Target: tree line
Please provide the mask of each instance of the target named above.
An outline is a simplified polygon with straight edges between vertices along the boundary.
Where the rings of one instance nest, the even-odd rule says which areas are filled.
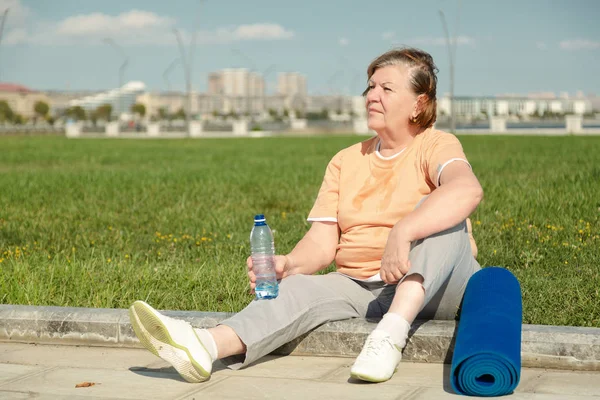
[[[82,121],[90,120],[94,122],[98,120],[103,120],[107,121],[111,119],[113,109],[111,104],[103,104],[92,110],[86,110],[80,106],[75,106],[67,108],[57,115],[50,115],[50,105],[43,101],[38,101],[34,103],[34,118],[36,121],[41,120],[53,124],[56,118],[67,118]],[[6,100],[0,100],[0,123],[23,124],[28,121],[24,116],[14,111],[10,106]],[[131,112],[143,118],[146,114],[146,108],[144,104],[136,103],[129,108]]]

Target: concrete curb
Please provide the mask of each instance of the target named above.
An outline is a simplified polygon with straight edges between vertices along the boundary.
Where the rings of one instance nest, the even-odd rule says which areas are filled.
[[[102,309],[59,307],[45,307],[10,305],[0,305],[0,341],[48,344],[121,347],[141,347],[130,325],[127,309]],[[522,366],[529,367],[575,370],[600,371],[600,328],[523,325],[522,338]],[[310,355],[315,356],[340,356],[355,357],[359,353],[366,337],[377,323],[360,319],[353,319],[327,323],[276,350],[274,354]],[[409,361],[436,363],[451,363],[454,338],[456,325],[454,321],[416,321],[402,359]],[[186,311],[164,311],[165,315],[186,320],[198,328],[213,327],[232,314],[224,313],[192,312]]]

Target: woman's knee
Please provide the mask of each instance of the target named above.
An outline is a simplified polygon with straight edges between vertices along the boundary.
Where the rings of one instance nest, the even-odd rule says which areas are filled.
[[[455,246],[461,247],[470,242],[469,241],[466,220],[464,220],[456,225],[443,231],[437,233],[419,240],[415,241],[411,244],[411,252],[412,252],[419,247],[439,249],[440,247]]]

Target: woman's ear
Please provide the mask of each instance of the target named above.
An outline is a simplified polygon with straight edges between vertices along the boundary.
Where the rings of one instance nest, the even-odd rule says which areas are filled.
[[[417,118],[423,111],[425,107],[426,99],[426,95],[424,94],[420,94],[422,95],[418,95],[413,108],[413,112],[411,116],[413,118]]]

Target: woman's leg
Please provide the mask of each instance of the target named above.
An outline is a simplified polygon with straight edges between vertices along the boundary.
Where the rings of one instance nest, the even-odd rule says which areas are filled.
[[[382,307],[387,313],[367,340],[363,349],[352,369],[352,376],[369,381],[384,381],[392,376],[401,358],[401,349],[405,346],[410,326],[417,316],[424,318],[450,319],[454,317],[463,295],[466,284],[473,273],[480,269],[472,254],[466,224],[463,222],[457,226],[413,243],[410,253],[411,268],[396,287],[386,287],[378,297]]]
[[[471,276],[481,268],[473,256],[466,223],[464,221],[455,227],[415,242],[409,256],[411,261],[411,269],[398,286],[396,294],[388,312],[395,312],[404,316],[411,323],[416,317],[420,319],[437,319],[452,320],[455,316],[463,296],[466,285]],[[410,278],[423,280],[420,288],[423,293],[423,302],[411,304],[411,297],[417,291],[413,283],[406,289],[402,284]],[[415,310],[419,314],[414,314]]]
[[[213,328],[207,329],[214,340],[217,354],[216,358],[219,359],[246,353],[246,346],[232,328],[226,325],[219,325]]]
[[[269,301],[261,300],[252,302],[246,308],[218,326],[219,332],[214,330],[220,358],[238,353],[243,356],[230,360],[223,360],[230,368],[237,369],[245,366],[325,322],[356,317],[365,317],[370,303],[376,303],[375,296],[355,281],[338,273],[333,273],[321,276],[295,275],[282,280],[278,297]],[[235,334],[239,339],[232,338]]]
[[[277,348],[325,322],[355,317],[365,317],[370,303],[377,303],[375,297],[371,292],[349,278],[336,273],[317,276],[296,275],[283,279],[277,299],[253,301],[243,310],[211,330],[194,330],[189,323],[162,315],[144,302],[135,302],[130,309],[130,317],[133,328],[141,343],[149,350],[173,365],[178,372],[189,382],[200,382],[209,378],[212,370],[212,362],[219,358],[228,357],[224,362],[234,369],[244,367]],[[233,359],[232,355],[241,355],[238,360]]]

